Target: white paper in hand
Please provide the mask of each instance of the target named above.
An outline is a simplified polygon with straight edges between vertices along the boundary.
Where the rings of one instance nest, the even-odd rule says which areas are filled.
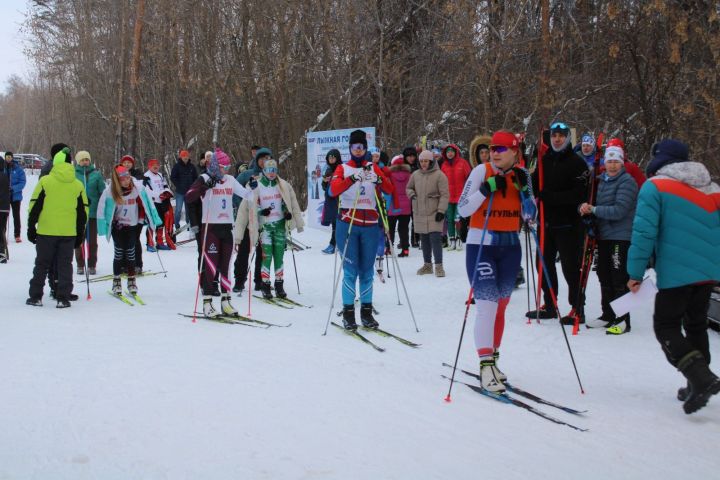
[[[630,292],[610,302],[610,304],[616,316],[621,316],[632,311],[632,310],[654,308],[654,302],[655,296],[658,291],[654,283],[651,279],[647,278],[641,283],[639,290],[635,293]]]

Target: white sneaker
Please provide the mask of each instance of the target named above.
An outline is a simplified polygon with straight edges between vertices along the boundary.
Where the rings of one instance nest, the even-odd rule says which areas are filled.
[[[237,315],[238,311],[231,305],[230,300],[230,295],[223,293],[221,300],[221,310],[223,314],[228,315]]]
[[[612,325],[612,322],[606,321],[601,318],[598,318],[594,319],[586,319],[586,328],[607,328]]]
[[[450,251],[452,251],[456,249],[456,242],[457,242],[456,238],[450,238],[447,250]]]
[[[209,317],[215,317],[221,315],[214,308],[212,304],[212,296],[203,296],[203,312],[204,316]]]
[[[493,393],[504,393],[506,389],[502,381],[496,376],[495,369],[495,361],[492,356],[480,357],[480,369],[481,385],[483,389]]]
[[[455,246],[455,250],[460,251],[464,250],[463,249],[463,244],[462,240],[458,239],[457,240]]]

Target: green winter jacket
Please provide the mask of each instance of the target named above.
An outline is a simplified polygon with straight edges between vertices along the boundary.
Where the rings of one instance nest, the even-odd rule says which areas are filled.
[[[35,229],[37,234],[52,236],[79,237],[83,236],[88,214],[88,202],[83,185],[75,176],[74,167],[70,164],[61,162],[55,164],[50,173],[39,180],[30,199],[29,207],[28,230]]]
[[[84,167],[77,165],[75,167],[75,177],[84,185],[89,204],[89,218],[97,218],[98,201],[105,188],[105,182],[100,172],[91,165]]]

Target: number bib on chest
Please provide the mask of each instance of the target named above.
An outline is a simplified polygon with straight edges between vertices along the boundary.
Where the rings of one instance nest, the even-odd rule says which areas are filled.
[[[259,201],[259,208],[262,209],[270,208],[270,215],[266,216],[260,216],[261,223],[271,223],[284,218],[282,207],[283,200],[279,189],[277,185],[271,186],[266,186],[260,183],[258,187]]]
[[[125,226],[133,226],[137,224],[139,219],[139,215],[138,204],[141,200],[136,190],[134,190],[128,195],[123,197],[123,200],[121,204],[116,205],[114,218],[117,224]]]
[[[360,181],[354,184],[340,195],[340,206],[344,209],[352,209],[357,195],[357,201],[356,208],[360,210],[375,210],[376,206],[375,190],[375,186],[372,182]],[[343,165],[344,176],[347,178],[358,172],[362,173],[362,168],[350,167],[347,165]]]

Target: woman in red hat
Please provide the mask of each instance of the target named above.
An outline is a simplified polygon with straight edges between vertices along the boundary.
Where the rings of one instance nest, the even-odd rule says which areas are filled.
[[[480,362],[481,387],[492,392],[504,392],[505,375],[496,366],[504,327],[504,314],[512,293],[521,262],[521,247],[518,233],[522,222],[535,221],[536,209],[527,171],[517,165],[519,154],[519,143],[515,135],[507,131],[498,131],[493,135],[490,147],[492,161],[475,166],[466,182],[458,204],[458,211],[462,217],[470,217],[470,225],[467,240],[466,267],[476,305],[476,318],[474,332],[475,343]]]

